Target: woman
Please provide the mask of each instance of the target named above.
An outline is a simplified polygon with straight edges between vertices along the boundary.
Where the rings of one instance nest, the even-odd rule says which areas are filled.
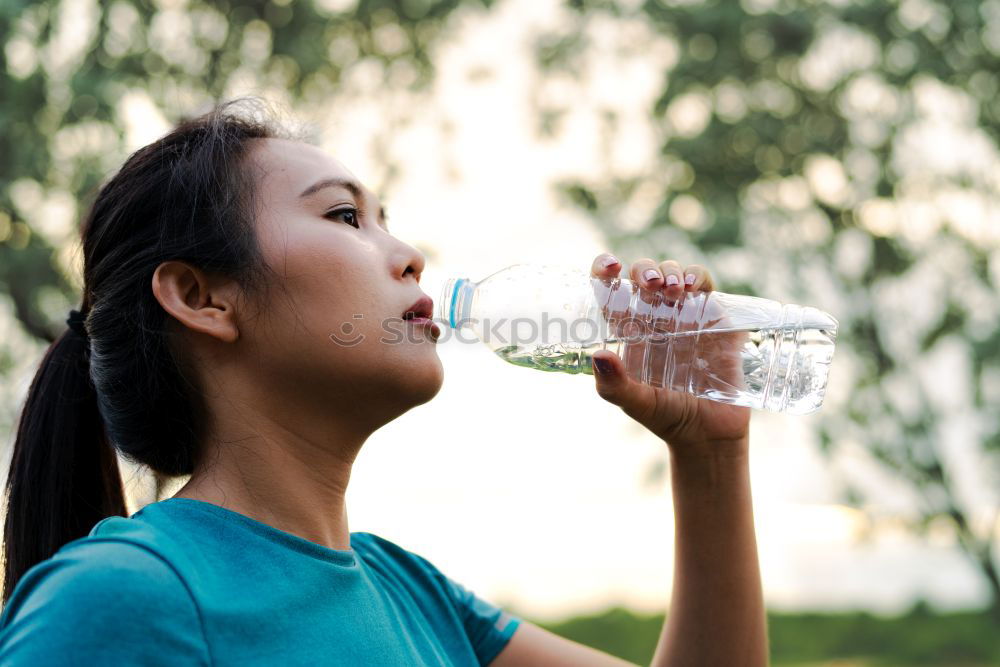
[[[541,630],[479,598],[420,557],[372,534],[349,533],[345,496],[353,461],[371,432],[435,395],[443,382],[427,300],[419,286],[424,256],[388,232],[379,202],[341,164],[311,145],[284,138],[266,122],[229,104],[188,122],[135,153],[101,190],[83,227],[84,287],[81,309],[70,314],[70,329],[51,345],[31,386],[17,434],[9,478],[5,537],[5,606],[0,622],[2,664],[57,664],[619,665],[622,661]],[[665,441],[671,453],[677,548],[672,606],[654,664],[761,665],[768,657],[748,480],[748,410],[640,385],[628,378],[619,358],[606,350],[594,356],[597,392]],[[127,516],[113,448],[165,475],[191,475],[174,496]],[[684,290],[713,289],[705,269],[643,259],[631,265],[631,278],[675,298]],[[377,334],[389,317],[413,330],[402,345],[385,345]],[[593,274],[613,278],[623,267],[604,253],[594,260]],[[351,322],[357,344],[337,345],[330,338]]]

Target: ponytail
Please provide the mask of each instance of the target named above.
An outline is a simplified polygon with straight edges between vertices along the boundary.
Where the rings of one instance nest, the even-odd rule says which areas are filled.
[[[177,260],[236,279],[248,294],[263,287],[271,274],[255,234],[256,167],[247,160],[252,142],[280,135],[280,129],[270,122],[266,106],[252,99],[225,103],[198,117],[182,122],[164,137],[136,151],[100,190],[82,226],[84,314],[73,312],[67,322],[71,328],[49,346],[31,385],[19,423],[6,489],[4,604],[27,569],[53,555],[65,543],[84,536],[104,517],[127,514],[117,456],[166,476],[192,475],[206,420],[195,378],[184,372],[185,353],[170,336],[168,317],[151,290],[151,279],[161,262]]]
[[[112,515],[128,516],[115,452],[108,444],[97,403],[97,395],[89,373],[89,341],[75,326],[50,345],[31,384],[19,422],[6,487],[7,502],[3,541],[4,569],[3,604],[7,602],[18,581],[32,566],[50,557],[65,543],[86,535],[99,520]]]

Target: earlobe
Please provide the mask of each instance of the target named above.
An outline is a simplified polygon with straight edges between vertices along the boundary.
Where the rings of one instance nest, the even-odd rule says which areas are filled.
[[[232,343],[238,339],[239,332],[233,298],[234,292],[231,280],[209,276],[202,270],[180,261],[168,261],[160,264],[154,272],[151,283],[154,296],[167,313],[189,330],[205,334],[222,342]]]

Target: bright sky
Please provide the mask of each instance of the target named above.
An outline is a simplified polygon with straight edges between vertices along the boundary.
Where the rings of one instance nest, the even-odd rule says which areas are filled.
[[[373,435],[360,457],[348,496],[352,529],[376,532],[424,556],[477,592],[526,614],[551,617],[590,611],[621,602],[645,610],[663,610],[670,592],[673,526],[668,487],[643,483],[651,464],[666,459],[665,446],[595,394],[592,378],[543,373],[504,364],[483,345],[465,345],[453,340],[438,346],[446,371],[445,385],[434,401],[411,411]],[[616,55],[614,43],[594,48],[589,96],[580,96],[559,140],[541,144],[536,137],[528,87],[533,76],[527,47],[535,30],[563,21],[552,1],[513,0],[490,16],[469,15],[438,57],[438,76],[431,101],[410,109],[407,97],[390,98],[361,70],[351,84],[357,93],[308,118],[322,130],[322,144],[386,199],[392,233],[426,251],[429,259],[422,286],[436,301],[444,279],[459,275],[477,280],[513,263],[541,261],[588,267],[593,256],[607,248],[586,219],[554,198],[552,182],[563,177],[601,174],[603,162],[638,173],[649,169],[659,142],[642,117],[662,66],[675,56],[667,43],[648,52]],[[755,414],[752,430],[754,499],[766,597],[777,608],[865,608],[888,612],[904,609],[919,595],[945,606],[971,606],[984,601],[978,575],[944,538],[921,544],[904,533],[888,531],[862,542],[863,516],[839,504],[833,475],[809,438],[811,418]],[[140,96],[131,96],[121,107],[133,148],[165,130],[162,119]],[[608,149],[590,112],[598,104],[614,106],[625,119],[626,134]],[[575,90],[557,86],[543,93],[565,100]],[[402,108],[413,112],[409,124],[390,126]],[[848,391],[836,378],[836,357],[830,392]],[[387,157],[399,164],[399,173],[389,179]],[[484,67],[490,76],[467,76]]]

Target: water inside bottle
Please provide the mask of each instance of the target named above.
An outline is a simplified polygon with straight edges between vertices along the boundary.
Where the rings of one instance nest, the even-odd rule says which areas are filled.
[[[509,345],[496,350],[496,354],[511,364],[554,372],[593,374],[591,358],[596,351],[607,348],[622,358],[627,373],[632,379],[657,387],[665,387],[722,402],[792,414],[809,414],[822,405],[837,330],[806,326],[731,330],[690,331],[650,336],[639,339],[612,338],[589,343],[560,343],[528,345]]]

